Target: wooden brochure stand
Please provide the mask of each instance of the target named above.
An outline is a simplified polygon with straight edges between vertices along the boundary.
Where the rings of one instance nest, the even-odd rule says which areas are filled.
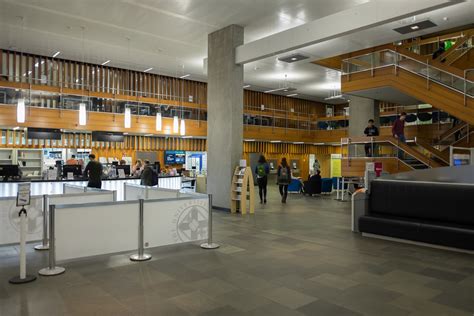
[[[247,214],[247,199],[249,203],[249,213],[253,214],[255,210],[255,195],[254,182],[252,172],[250,167],[243,167],[237,166],[234,172],[232,183],[231,200],[231,212],[234,213],[240,211],[241,214]]]

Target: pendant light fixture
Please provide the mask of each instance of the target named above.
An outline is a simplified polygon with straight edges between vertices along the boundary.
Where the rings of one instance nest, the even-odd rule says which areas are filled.
[[[178,133],[179,131],[179,121],[178,116],[175,115],[173,118],[173,133]]]
[[[79,125],[81,126],[85,126],[87,122],[86,105],[85,103],[80,103],[79,106]]]
[[[183,119],[181,119],[180,130],[180,134],[181,136],[185,136],[186,135],[185,132],[185,120]]]
[[[125,108],[124,123],[124,127],[127,128],[131,128],[131,109],[129,108]]]
[[[17,101],[17,123],[25,123],[26,115],[25,99],[23,98],[19,98]]]
[[[23,92],[22,85],[24,79],[20,77],[20,96],[17,100],[17,123],[25,123],[26,117],[26,113],[25,100],[22,96]],[[19,21],[21,29],[20,40],[20,60],[23,60],[22,46],[24,23],[23,16],[19,16]],[[20,74],[21,72],[21,63],[20,65]]]
[[[81,83],[81,91],[82,89],[81,97],[82,101],[79,105],[79,125],[84,127],[87,123],[86,103],[84,103],[84,94],[85,96],[84,87],[84,77],[82,74]],[[85,62],[85,58],[84,54],[85,50],[85,27],[81,25],[82,37],[82,65],[79,67],[84,67]],[[80,71],[80,75],[81,74],[85,73],[82,71]]]
[[[157,112],[159,113],[156,113],[156,131],[161,131],[162,129],[162,117],[161,112]]]

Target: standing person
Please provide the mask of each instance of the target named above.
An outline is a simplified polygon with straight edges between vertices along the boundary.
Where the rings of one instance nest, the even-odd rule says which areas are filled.
[[[90,154],[89,156],[89,160],[90,160],[85,169],[83,175],[87,177],[88,179],[88,187],[97,188],[101,189],[101,181],[103,169],[103,167],[101,163],[95,160],[96,156],[94,154]]]
[[[399,117],[395,121],[392,127],[392,132],[393,136],[401,142],[404,143],[406,142],[406,138],[404,134],[405,121],[406,117],[406,113],[402,112]],[[403,152],[399,148],[398,153],[398,157],[399,159],[403,159]]]
[[[132,169],[132,173],[135,177],[139,177],[141,175],[143,164],[141,159],[137,159],[135,164]]]
[[[371,119],[368,122],[368,126],[365,128],[364,133],[367,137],[372,137],[379,136],[379,129],[374,125],[374,121],[375,120]],[[373,157],[376,148],[376,144],[372,143],[366,143],[365,145],[365,149],[366,157]]]
[[[320,164],[317,158],[315,156],[315,159],[313,163],[313,173],[317,173],[316,172],[320,171]]]
[[[288,185],[290,184],[291,180],[291,170],[287,162],[286,158],[282,158],[280,166],[278,167],[277,176],[280,194],[282,197],[281,203],[286,203],[286,201],[288,193]]]
[[[259,158],[257,166],[255,168],[255,172],[257,176],[257,182],[259,189],[260,204],[264,203],[266,204],[267,189],[268,175],[270,171],[268,163],[267,163],[265,158],[262,154]]]
[[[145,160],[143,169],[141,173],[141,185],[149,186],[153,186],[153,170],[149,160]]]
[[[404,133],[405,121],[406,117],[406,113],[404,112],[402,112],[399,117],[399,118],[396,119],[392,127],[392,135],[399,140],[404,143],[406,142],[406,139]]]

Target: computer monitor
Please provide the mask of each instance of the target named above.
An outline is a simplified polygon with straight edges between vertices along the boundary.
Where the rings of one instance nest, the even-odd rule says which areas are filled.
[[[118,165],[117,167],[116,165],[117,175],[119,169],[123,169],[126,176],[129,176],[131,174],[131,170],[130,165]]]
[[[67,178],[68,174],[69,173],[73,173],[73,175],[78,177],[81,176],[82,176],[82,170],[81,165],[64,165],[62,170],[63,178]]]
[[[113,160],[112,165],[117,166],[119,165],[119,161],[114,161]]]
[[[19,166],[17,165],[0,165],[0,177],[3,177],[3,181],[7,181],[9,177],[18,177],[19,175]]]

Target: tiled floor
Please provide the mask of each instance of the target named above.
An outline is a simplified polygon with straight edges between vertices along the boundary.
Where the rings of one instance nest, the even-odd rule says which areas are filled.
[[[258,207],[256,215],[242,217],[220,212],[215,213],[215,230],[214,239],[223,245],[219,250],[203,250],[195,245],[185,245],[162,248],[152,251],[153,259],[149,262],[131,263],[125,254],[66,264],[67,271],[64,275],[53,277],[40,277],[32,284],[12,286],[6,281],[17,272],[17,249],[13,247],[0,248],[0,315],[164,315],[168,316],[179,315],[273,315],[474,315],[474,256],[361,237],[350,231],[350,203],[333,201],[332,197],[313,198],[291,195],[286,205],[279,204],[276,190],[271,188],[269,204]],[[46,254],[30,250],[28,255],[29,269],[34,272],[46,265]]]

